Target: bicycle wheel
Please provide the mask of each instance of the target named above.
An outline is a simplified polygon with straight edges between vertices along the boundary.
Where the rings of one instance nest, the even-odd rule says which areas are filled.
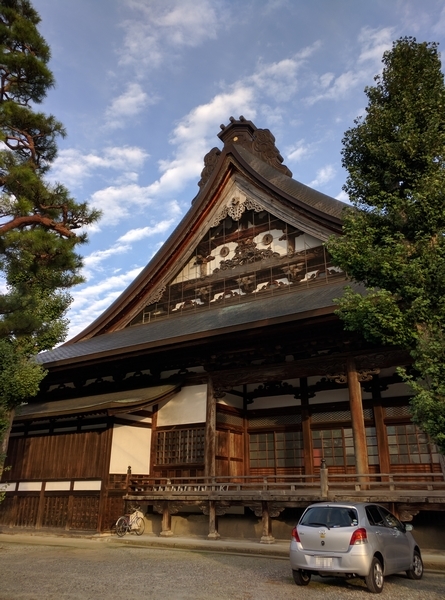
[[[117,536],[119,537],[123,537],[126,533],[128,529],[128,521],[127,517],[123,516],[122,516],[117,520],[115,528]]]
[[[135,532],[138,536],[142,535],[145,529],[145,521],[143,518],[139,517],[137,517],[134,530]]]

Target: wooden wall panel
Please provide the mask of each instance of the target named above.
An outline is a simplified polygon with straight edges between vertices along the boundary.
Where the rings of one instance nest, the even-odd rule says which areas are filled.
[[[12,526],[15,522],[15,513],[16,499],[12,494],[8,494],[0,504],[0,524],[7,527]]]
[[[39,503],[40,495],[28,495],[24,496],[19,496],[16,516],[16,526],[21,527],[35,527],[37,522],[37,518]]]
[[[242,432],[237,432],[226,430],[218,430],[216,433],[216,474],[219,476],[240,476],[245,474],[244,469],[244,436]]]
[[[125,503],[123,499],[122,495],[118,496],[112,495],[108,496],[104,505],[104,512],[102,520],[102,531],[111,531],[113,528],[118,518],[125,513]]]
[[[41,436],[11,438],[8,449],[6,465],[12,467],[7,472],[8,480],[15,481],[30,479],[53,479],[104,478],[108,472],[109,448],[110,434],[108,429],[94,431],[78,432]]]
[[[99,510],[99,494],[94,495],[86,495],[76,496],[73,498],[72,511],[70,522],[70,529],[83,531],[84,530],[97,530],[98,526]]]
[[[69,497],[66,493],[65,495],[56,495],[46,496],[44,500],[45,504],[42,522],[42,527],[55,528],[65,528],[68,521],[68,515]]]

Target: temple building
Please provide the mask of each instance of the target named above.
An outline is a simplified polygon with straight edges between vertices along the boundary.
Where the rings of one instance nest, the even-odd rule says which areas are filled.
[[[411,421],[408,390],[396,373],[397,366],[409,364],[409,356],[398,348],[371,345],[357,333],[346,332],[335,312],[335,302],[347,284],[360,288],[332,263],[324,243],[333,235],[341,235],[343,203],[297,182],[284,164],[271,132],[241,117],[220,128],[221,149],[213,148],[205,157],[198,192],[184,218],[138,277],[98,319],[67,343],[37,357],[48,373],[37,396],[18,408],[10,438],[5,471],[6,498],[0,505],[1,527],[107,532],[131,503],[139,505],[146,516],[146,531],[167,535],[183,532],[217,538],[221,535],[257,536],[263,543],[290,536],[291,525],[308,503],[328,499],[372,499],[388,506],[404,520],[432,518],[444,522],[445,500],[444,463],[435,446]]]

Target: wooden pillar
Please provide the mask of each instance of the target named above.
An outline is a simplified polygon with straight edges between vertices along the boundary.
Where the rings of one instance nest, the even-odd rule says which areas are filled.
[[[173,535],[171,528],[171,515],[169,509],[168,502],[163,502],[162,520],[162,524],[161,529],[160,536],[165,537],[169,537]]]
[[[219,539],[220,535],[217,530],[217,524],[216,505],[216,501],[209,501],[209,530],[208,539]]]
[[[372,388],[373,409],[379,457],[380,473],[390,473],[389,450],[386,428],[384,421],[384,410],[382,406],[380,387],[378,375],[373,375]]]
[[[272,534],[272,523],[269,511],[268,502],[262,500],[262,536],[260,540],[260,543],[270,544],[275,542],[275,539]]]
[[[356,461],[356,469],[359,474],[368,474],[367,446],[365,429],[361,389],[356,368],[354,357],[347,358],[347,373],[349,396],[354,442],[354,446]]]
[[[307,378],[300,378],[301,404],[302,431],[303,441],[304,471],[304,475],[313,474],[314,470],[313,459],[311,424],[309,408],[308,387]]]
[[[216,400],[213,389],[213,383],[209,375],[208,379],[207,390],[206,421],[205,434],[205,467],[204,471],[205,477],[214,477],[216,474]]]

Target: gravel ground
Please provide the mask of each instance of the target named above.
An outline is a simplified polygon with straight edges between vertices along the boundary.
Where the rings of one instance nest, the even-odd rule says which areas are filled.
[[[314,577],[307,588],[299,588],[293,582],[288,560],[284,559],[166,549],[111,547],[101,543],[96,546],[76,547],[16,544],[0,544],[0,600],[124,600],[128,599],[205,600],[295,600],[304,596],[304,600],[341,600],[370,598],[364,583],[359,580],[347,581]],[[426,573],[421,581],[411,581],[402,575],[387,577],[383,593],[379,596],[383,600],[445,600],[445,573]]]

